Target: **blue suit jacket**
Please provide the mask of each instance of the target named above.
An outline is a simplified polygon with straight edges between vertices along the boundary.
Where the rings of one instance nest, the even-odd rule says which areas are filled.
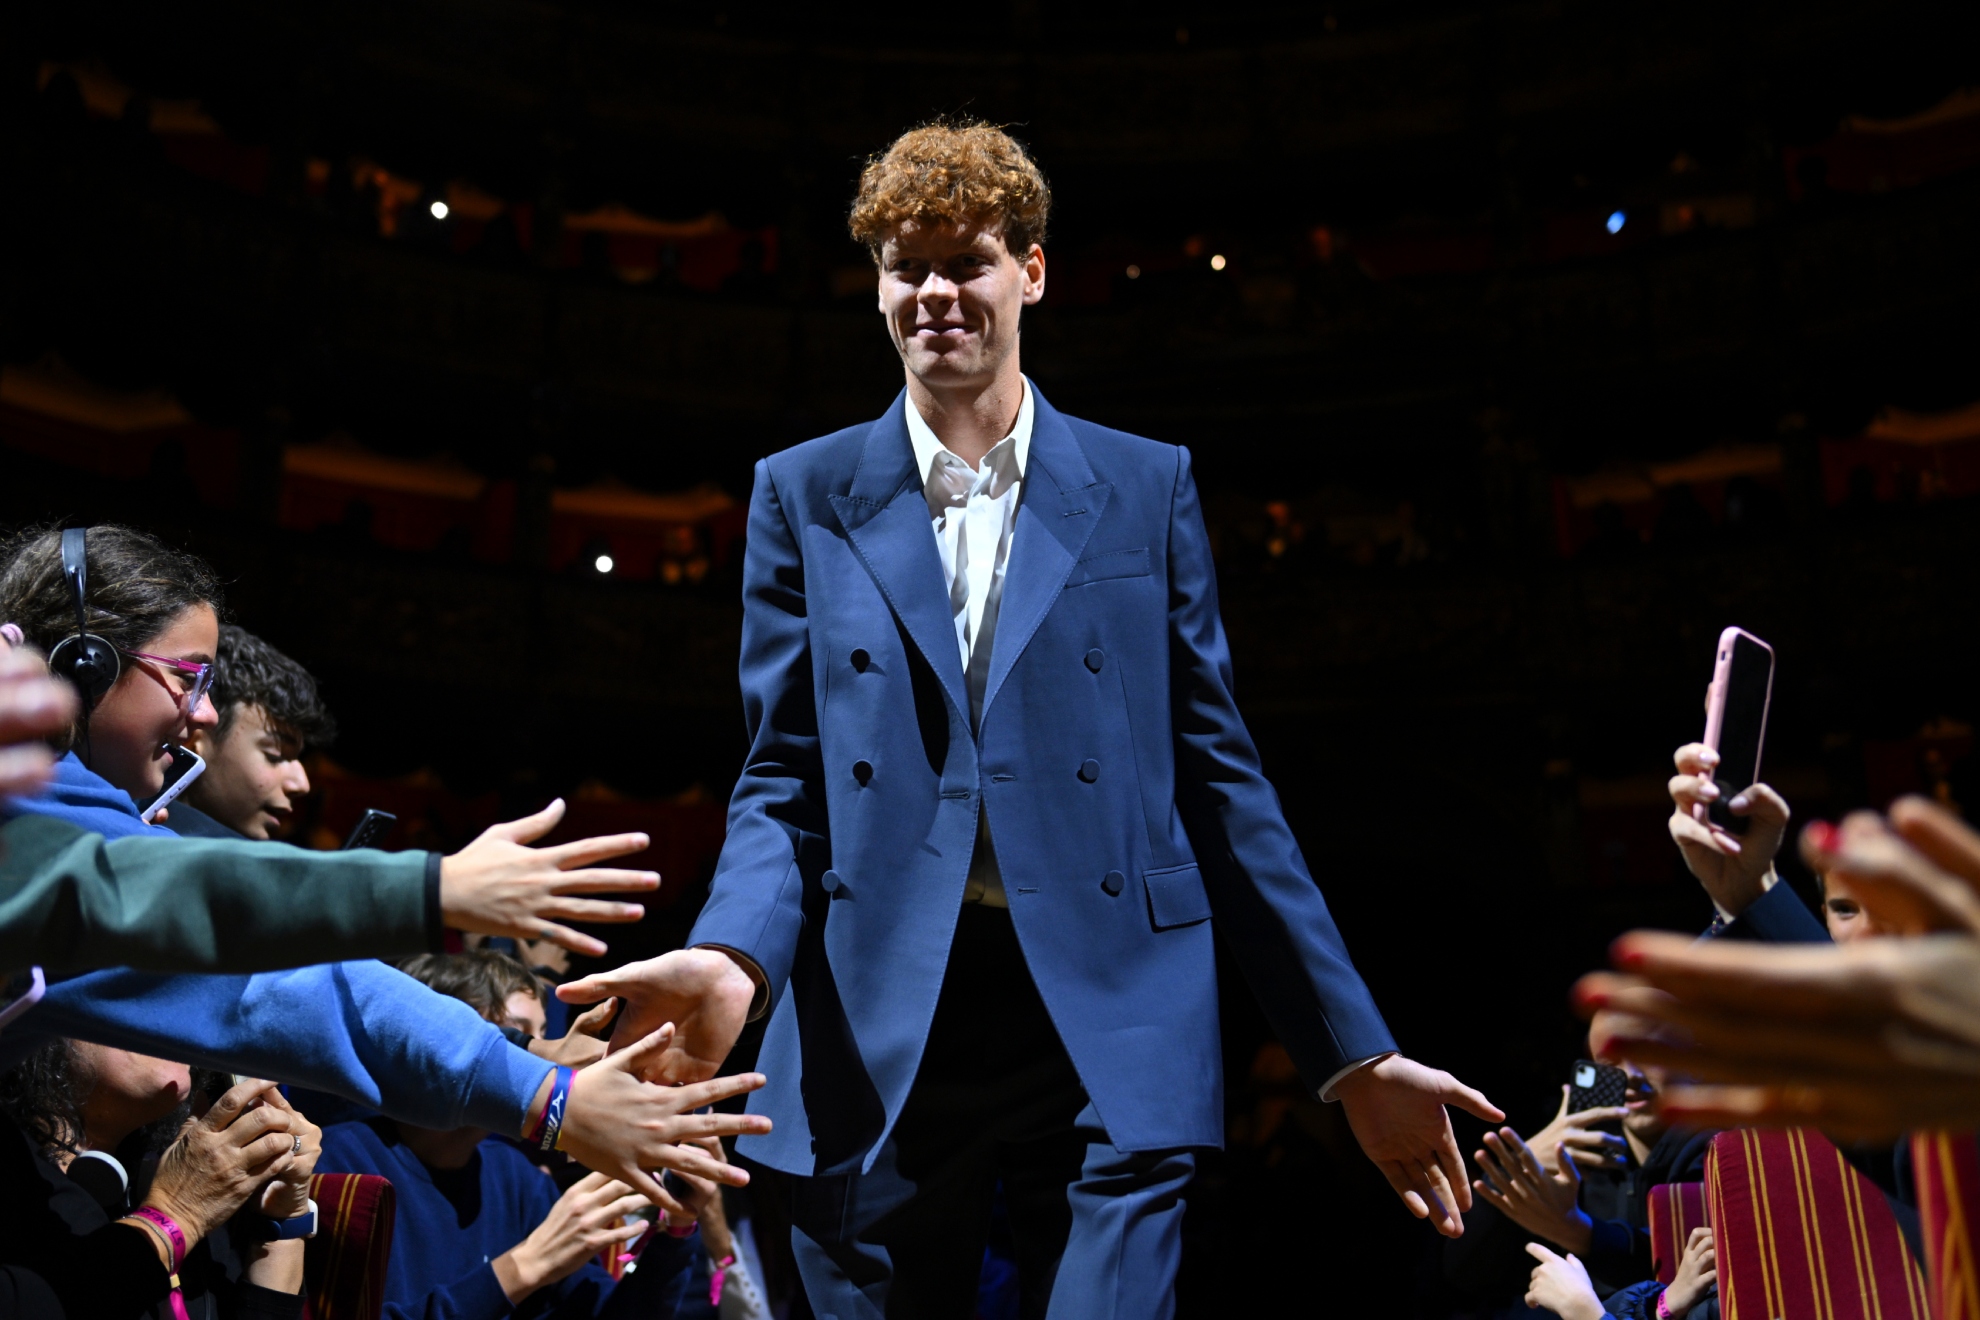
[[[1221,1144],[1222,1066],[1211,920],[1216,920],[1301,1072],[1318,1085],[1349,1061],[1395,1048],[1294,841],[1235,704],[1210,550],[1186,451],[1064,416],[1039,399],[979,729],[974,729],[944,578],[905,423],[903,394],[880,420],[807,442],[758,463],[748,525],[741,683],[751,748],[730,807],[728,840],[690,944],[720,944],[752,957],[768,976],[772,1014],[758,1066],[770,1080],[750,1105],[775,1121],[772,1135],[745,1141],[744,1154],[790,1173],[825,1174],[868,1168],[908,1096],[939,995],[981,813],[986,811],[1017,934],[1038,989],[1112,1141],[1127,1151]]]

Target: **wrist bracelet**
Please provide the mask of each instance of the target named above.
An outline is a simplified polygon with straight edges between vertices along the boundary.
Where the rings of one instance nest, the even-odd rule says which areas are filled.
[[[543,1111],[526,1138],[527,1143],[542,1152],[561,1149],[561,1138],[566,1108],[574,1075],[573,1068],[561,1065],[556,1068],[551,1090]]]
[[[189,1248],[185,1233],[169,1215],[147,1205],[134,1209],[128,1218],[144,1224],[157,1233],[168,1248],[170,1259],[168,1274],[170,1289],[169,1301],[174,1320],[189,1320],[188,1313],[184,1302],[179,1272]]]
[[[1672,1312],[1668,1309],[1668,1287],[1659,1293],[1656,1309],[1657,1320],[1674,1320]]]

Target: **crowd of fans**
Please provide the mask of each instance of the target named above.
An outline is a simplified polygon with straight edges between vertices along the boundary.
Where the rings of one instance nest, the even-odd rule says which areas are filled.
[[[389,1179],[397,1210],[382,1278],[356,1278],[385,1316],[764,1316],[745,1229],[727,1223],[720,1190],[749,1180],[727,1160],[721,1139],[768,1128],[767,1120],[715,1108],[761,1084],[754,1074],[667,1087],[643,1079],[671,1026],[607,1057],[608,1001],[563,1028],[563,1006],[540,971],[606,945],[568,924],[637,921],[639,904],[586,896],[658,885],[653,873],[597,865],[645,849],[639,833],[529,847],[561,819],[562,804],[493,828],[453,855],[306,851],[278,841],[310,786],[302,758],[336,729],[308,672],[247,630],[226,623],[216,575],[195,558],[127,527],[26,531],[0,547],[0,1314],[51,1317],[324,1317],[372,1258],[310,1242],[336,1233],[346,1210],[314,1197],[330,1175]],[[205,763],[177,797],[164,792],[192,751]]]
[[[398,1207],[383,1277],[369,1281],[389,1317],[766,1316],[747,1226],[729,1224],[721,1189],[747,1183],[722,1143],[768,1122],[715,1107],[762,1084],[755,1074],[663,1087],[641,1075],[671,1038],[671,1026],[608,1055],[614,1001],[570,1018],[553,990],[568,951],[597,956],[605,944],[568,924],[636,921],[639,904],[587,896],[653,889],[655,875],[597,865],[646,847],[640,834],[535,848],[563,808],[494,827],[454,855],[309,852],[278,841],[310,784],[302,757],[335,737],[335,724],[305,669],[223,616],[220,583],[207,566],[137,530],[107,526],[23,532],[0,548],[0,955],[9,982],[0,1027],[0,1312],[33,1316],[298,1316],[336,1286],[308,1249],[330,1215],[312,1194],[323,1174],[389,1179]],[[1477,1209],[1468,1233],[1444,1246],[1446,1280],[1505,1315],[1550,1312],[1567,1320],[1703,1320],[1721,1313],[1715,1228],[1693,1225],[1660,1270],[1651,1246],[1652,1189],[1702,1180],[1719,1131],[1759,1125],[1820,1129],[1875,1188],[1923,1261],[1908,1134],[1980,1127],[1980,839],[1946,806],[1918,799],[1800,830],[1800,854],[1823,885],[1820,919],[1774,868],[1792,813],[1768,785],[1724,786],[1713,750],[1693,743],[1676,750],[1669,833],[1717,912],[1703,939],[1636,932],[1616,944],[1618,972],[1591,974],[1576,989],[1590,1022],[1589,1053],[1623,1070],[1615,1103],[1570,1105],[1529,1136],[1501,1126],[1475,1151]],[[181,760],[195,751],[205,767],[180,796],[162,795]],[[1743,831],[1729,833],[1701,809],[1724,794]]]

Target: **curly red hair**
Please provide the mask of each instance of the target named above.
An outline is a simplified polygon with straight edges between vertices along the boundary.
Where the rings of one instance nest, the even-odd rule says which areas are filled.
[[[1008,250],[1021,257],[1044,238],[1052,198],[1045,176],[1023,147],[1003,129],[980,121],[938,121],[906,132],[864,167],[849,219],[852,238],[867,245],[876,255],[886,235],[905,222],[999,225]]]

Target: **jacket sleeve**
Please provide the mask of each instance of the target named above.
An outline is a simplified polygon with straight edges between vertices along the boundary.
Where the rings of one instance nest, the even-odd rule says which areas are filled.
[[[59,1035],[329,1092],[417,1126],[439,1129],[473,1126],[514,1136],[552,1064],[516,1047],[464,1002],[441,994],[381,962],[356,961],[253,975],[160,975],[121,970],[95,972],[50,986],[45,998],[6,1034],[10,1052],[18,1037]]]
[[[689,946],[718,945],[749,957],[765,975],[770,996],[759,1012],[776,1001],[789,977],[802,925],[798,856],[809,846],[822,846],[827,827],[802,555],[767,462],[758,462],[749,516],[744,571],[744,619],[740,665],[740,682],[750,748],[730,805],[727,836],[708,899],[689,937]]]
[[[434,947],[427,902],[429,853],[319,853],[277,843],[134,836],[111,841],[50,816],[20,816],[0,827],[0,968],[14,970],[36,962],[55,974],[117,965],[164,971],[253,971],[350,958],[407,955]]]
[[[1808,943],[1827,943],[1831,941],[1826,926],[1811,912],[1790,884],[1783,880],[1777,882],[1720,931],[1718,938],[1722,939],[1779,944]]]
[[[1355,967],[1296,842],[1234,700],[1229,652],[1218,606],[1215,569],[1186,450],[1179,449],[1169,546],[1171,698],[1176,745],[1178,807],[1204,873],[1215,919],[1241,957],[1238,962],[1278,1036],[1311,1086],[1320,1087],[1349,1063],[1394,1050],[1395,1042]]]

